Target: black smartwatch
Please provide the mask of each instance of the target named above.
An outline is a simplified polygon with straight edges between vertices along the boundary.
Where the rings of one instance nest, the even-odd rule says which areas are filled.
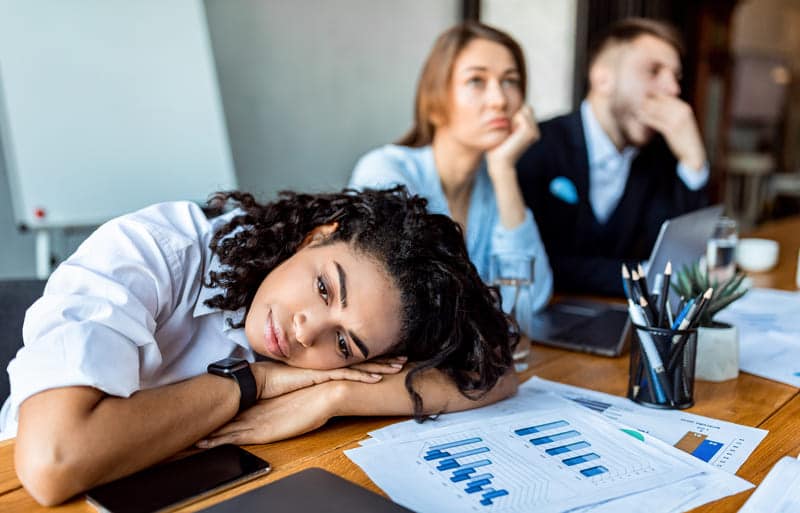
[[[240,389],[240,400],[238,414],[255,404],[257,400],[257,388],[254,376],[247,360],[236,358],[225,358],[209,364],[207,368],[208,373],[232,379],[236,381]]]

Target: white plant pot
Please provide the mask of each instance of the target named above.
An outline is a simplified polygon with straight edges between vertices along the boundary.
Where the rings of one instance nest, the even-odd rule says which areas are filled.
[[[716,323],[716,327],[698,327],[697,342],[697,350],[695,368],[695,379],[717,382],[724,381],[736,378],[739,373],[739,344],[738,331],[736,327],[728,324]]]

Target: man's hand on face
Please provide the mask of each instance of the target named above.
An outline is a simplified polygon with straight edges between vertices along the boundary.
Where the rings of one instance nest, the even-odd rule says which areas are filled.
[[[639,112],[640,121],[660,133],[665,139],[669,147],[680,163],[698,172],[706,163],[706,154],[694,114],[690,106],[678,97],[656,93],[646,98]]]

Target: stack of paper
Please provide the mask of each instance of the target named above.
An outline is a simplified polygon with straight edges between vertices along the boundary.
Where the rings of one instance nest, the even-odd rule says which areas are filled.
[[[552,393],[539,380],[522,386],[516,397],[486,408],[442,416],[437,421],[422,423],[400,423],[372,433],[373,437],[358,448],[346,452],[393,500],[416,511],[462,512],[467,511],[548,512],[573,511],[683,511],[751,487],[748,483],[641,431],[625,427],[571,401]]]
[[[787,456],[781,459],[770,471],[765,479],[738,513],[795,513],[800,511],[800,461]]]
[[[744,371],[800,388],[800,311],[800,293],[769,289],[753,289],[716,316],[715,320],[732,324],[738,327],[740,340],[740,368]]]

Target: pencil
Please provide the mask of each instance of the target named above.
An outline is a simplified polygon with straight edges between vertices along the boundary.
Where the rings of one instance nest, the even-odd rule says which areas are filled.
[[[700,303],[697,307],[696,311],[693,314],[689,324],[690,327],[694,326],[700,319],[703,314],[707,308],[714,291],[714,288],[709,288],[702,296]]]
[[[634,297],[633,284],[631,280],[631,276],[629,271],[625,263],[622,263],[621,268],[621,272],[623,283],[623,287],[626,299],[635,299]]]
[[[649,305],[649,309],[654,323],[656,322],[658,317],[658,313],[656,310],[656,304],[654,300],[652,300],[648,286],[648,282],[641,263],[638,263],[637,267],[639,278],[640,286],[643,292],[643,294]],[[657,326],[656,324],[653,324],[653,326]]]
[[[665,267],[659,297],[659,304],[657,309],[658,313],[658,326],[661,327],[669,327],[665,325],[666,311],[666,307],[669,290],[672,271],[671,261],[668,261]]]
[[[693,307],[694,311],[688,314],[681,323],[682,329],[691,329],[695,322],[700,318],[707,307],[713,294],[713,288],[709,288],[702,296],[700,300]],[[675,338],[673,338],[673,344],[669,360],[666,369],[671,370],[676,365],[685,345],[689,338],[689,334],[684,334],[675,344]]]

